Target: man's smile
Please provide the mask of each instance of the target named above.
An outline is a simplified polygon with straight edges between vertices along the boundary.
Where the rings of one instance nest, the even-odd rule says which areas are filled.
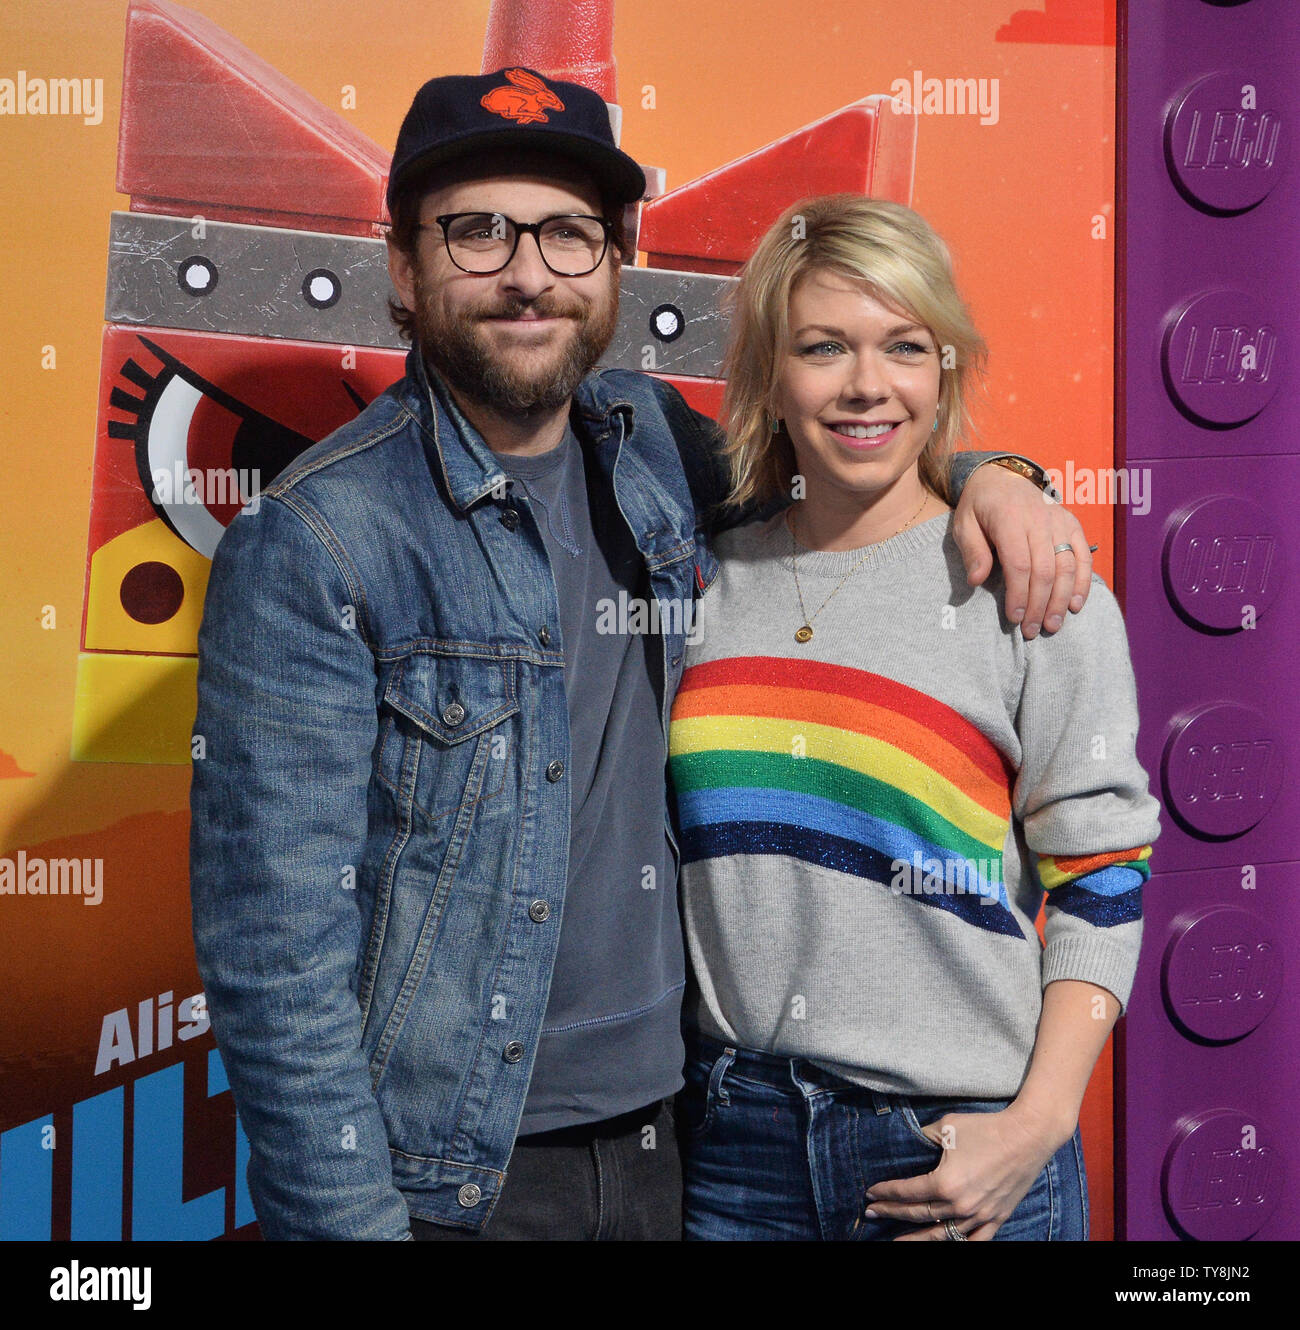
[[[497,315],[487,316],[485,321],[512,327],[528,327],[532,326],[549,327],[561,322],[565,316],[541,316],[534,314],[524,314],[520,315]]]

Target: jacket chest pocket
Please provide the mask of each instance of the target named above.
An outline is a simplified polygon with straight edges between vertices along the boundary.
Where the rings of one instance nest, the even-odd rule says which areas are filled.
[[[516,662],[512,659],[416,652],[397,661],[382,692],[377,776],[403,807],[408,806],[425,821],[451,823],[460,810],[495,798],[505,787],[511,743],[517,741],[505,721],[519,712],[516,684]]]

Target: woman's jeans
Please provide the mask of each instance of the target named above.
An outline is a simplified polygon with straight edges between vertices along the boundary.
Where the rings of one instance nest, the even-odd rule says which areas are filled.
[[[900,1220],[864,1218],[866,1189],[874,1183],[932,1172],[943,1151],[920,1130],[948,1113],[995,1112],[1011,1101],[906,1097],[858,1087],[806,1061],[729,1047],[698,1034],[689,1039],[684,1089],[679,1100],[679,1138],[683,1157],[686,1240],[888,1240],[922,1226]],[[1051,1159],[993,1240],[1086,1240],[1088,1234],[1087,1186],[1078,1129]]]

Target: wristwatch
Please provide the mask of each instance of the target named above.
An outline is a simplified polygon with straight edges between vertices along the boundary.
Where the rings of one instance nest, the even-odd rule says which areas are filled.
[[[1042,467],[1022,457],[1009,455],[1003,455],[987,459],[987,464],[995,464],[1010,470],[1034,483],[1050,498],[1057,502],[1062,502],[1061,496],[1054,488],[1049,477]]]

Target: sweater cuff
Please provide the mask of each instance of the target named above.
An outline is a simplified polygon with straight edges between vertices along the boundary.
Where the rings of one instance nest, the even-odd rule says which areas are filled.
[[[1079,934],[1051,939],[1044,950],[1041,969],[1043,988],[1055,980],[1077,980],[1092,983],[1109,991],[1120,1004],[1120,1015],[1124,1014],[1130,997],[1137,966],[1141,922],[1125,926],[1125,933],[1133,929],[1126,946],[1103,934]]]

